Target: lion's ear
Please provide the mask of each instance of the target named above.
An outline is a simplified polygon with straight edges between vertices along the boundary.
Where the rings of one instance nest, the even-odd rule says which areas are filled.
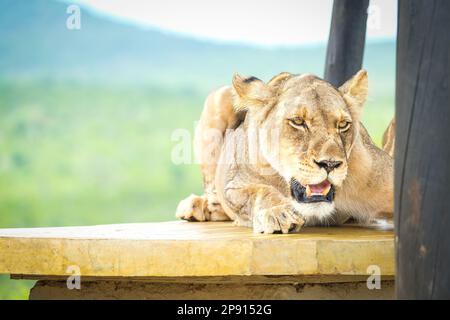
[[[235,108],[237,111],[260,107],[266,104],[272,95],[272,91],[269,86],[259,79],[255,77],[244,77],[236,73],[233,78],[232,82],[235,92]]]
[[[367,98],[368,92],[368,76],[366,70],[360,70],[350,79],[343,84],[339,89],[339,90],[347,103],[354,113],[359,114]]]
[[[287,72],[283,72],[273,77],[267,84],[270,86],[278,88],[279,87],[286,81],[293,76],[292,75],[292,74]]]

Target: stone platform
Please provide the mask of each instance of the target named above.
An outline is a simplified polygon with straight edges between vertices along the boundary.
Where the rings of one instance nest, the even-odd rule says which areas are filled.
[[[192,223],[178,221],[174,222],[47,228],[0,229],[0,273],[9,274],[15,279],[39,279],[29,297],[35,299],[261,299],[312,299],[357,298],[361,299],[380,298],[386,299],[394,297],[394,245],[392,228],[388,225],[305,228],[299,234],[277,235],[252,234],[251,229],[234,226],[228,222]],[[382,288],[369,290],[366,282],[372,272],[380,272]],[[81,289],[69,289],[67,283],[76,283],[78,275]]]

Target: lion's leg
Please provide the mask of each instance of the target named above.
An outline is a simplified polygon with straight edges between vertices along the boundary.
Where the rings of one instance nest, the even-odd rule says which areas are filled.
[[[294,206],[293,201],[285,197],[274,187],[267,185],[250,183],[242,187],[232,187],[225,191],[226,205],[236,213],[235,223],[242,226],[253,227],[254,233],[279,233],[298,232],[305,223],[305,219]]]
[[[228,216],[224,213],[222,207],[219,203],[209,204],[207,194],[200,196],[192,194],[186,198],[179,203],[176,210],[176,216],[177,218],[193,222],[196,221],[225,221],[230,220]]]
[[[192,195],[186,199],[180,202],[177,211],[177,217],[188,220],[204,221],[206,220],[215,221],[231,220],[225,213],[219,200],[218,201],[215,185],[215,178],[217,165],[220,155],[226,130],[234,127],[239,120],[234,110],[232,100],[232,93],[230,87],[223,87],[211,93],[207,98],[198,124],[195,131],[194,144],[196,158],[200,165],[203,179],[204,191],[204,196],[198,196]]]
[[[206,198],[203,196],[199,196],[192,194],[190,196],[180,202],[176,210],[176,217],[184,220],[191,221],[205,221],[209,220],[210,216],[206,203]]]

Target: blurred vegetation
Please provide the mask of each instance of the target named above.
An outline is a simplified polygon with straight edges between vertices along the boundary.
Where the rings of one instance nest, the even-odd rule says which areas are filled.
[[[169,219],[176,203],[174,199],[180,198],[190,191],[200,191],[199,171],[196,165],[176,166],[171,164],[171,149],[175,142],[171,142],[171,134],[177,127],[191,130],[200,110],[202,98],[180,93],[132,87],[114,87],[106,88],[95,85],[88,86],[73,84],[68,85],[39,83],[0,83],[0,90],[0,178],[0,211],[7,213],[0,216],[0,227],[48,226],[94,224],[117,222],[158,221]]]
[[[0,11],[0,228],[59,226],[158,221],[171,220],[178,201],[191,193],[201,193],[201,176],[197,165],[176,165],[171,162],[172,147],[178,142],[172,140],[172,134],[177,128],[187,129],[192,134],[206,95],[212,89],[228,83],[235,72],[257,76],[266,80],[280,71],[322,73],[325,54],[325,45],[291,48],[265,48],[209,43],[152,30],[145,30],[111,21],[83,12],[83,29],[77,33],[68,33],[64,26],[65,3],[39,0],[0,0],[1,7],[9,9]],[[394,113],[394,69],[395,43],[391,41],[367,43],[364,66],[369,72],[370,97],[365,109],[363,121],[376,143],[380,143],[382,134]],[[9,280],[7,276],[0,276],[0,299],[25,299],[33,281]]]

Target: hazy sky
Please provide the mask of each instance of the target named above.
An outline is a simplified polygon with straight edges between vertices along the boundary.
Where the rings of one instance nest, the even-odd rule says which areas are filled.
[[[242,42],[265,45],[293,45],[327,41],[332,8],[332,0],[229,0],[224,1],[206,0],[76,0],[69,2],[81,3],[101,12],[107,14],[136,23],[160,28],[201,38],[205,38],[220,41]],[[368,33],[369,38],[380,38],[394,37],[396,32],[397,0],[372,0],[369,8]]]

